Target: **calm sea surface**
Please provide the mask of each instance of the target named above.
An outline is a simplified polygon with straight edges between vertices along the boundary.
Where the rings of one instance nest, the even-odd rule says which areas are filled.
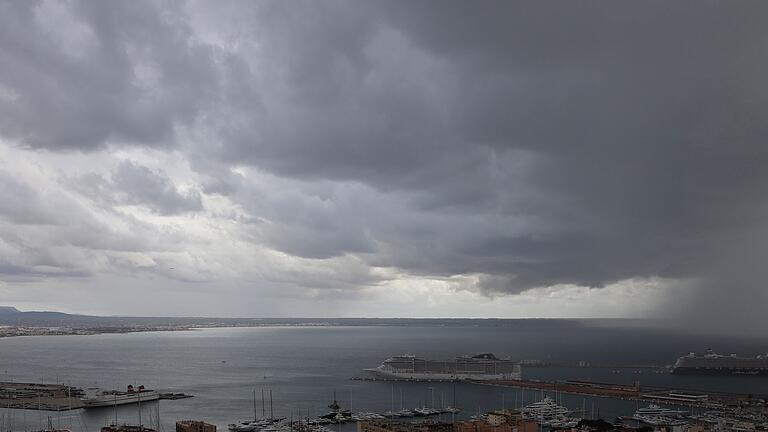
[[[0,338],[0,380],[60,382],[82,387],[124,388],[128,384],[142,384],[149,388],[195,394],[195,398],[160,402],[161,430],[172,431],[177,419],[204,419],[224,429],[227,423],[254,416],[253,391],[257,392],[256,412],[261,416],[261,390],[272,391],[275,416],[297,417],[324,413],[335,392],[341,404],[356,411],[387,411],[390,407],[453,404],[464,408],[463,417],[494,408],[518,406],[542,398],[540,393],[465,384],[439,383],[388,383],[349,380],[364,375],[361,369],[377,366],[390,355],[408,353],[430,358],[451,358],[457,355],[484,352],[521,359],[573,362],[583,360],[595,363],[671,364],[679,355],[708,348],[747,355],[768,352],[767,339],[732,338],[691,335],[657,329],[576,321],[515,320],[489,323],[478,321],[476,325],[341,327],[278,327],[207,329],[194,331],[78,336]],[[587,368],[532,368],[523,370],[524,377],[537,379],[578,378],[604,382],[636,382],[696,389],[713,389],[768,394],[768,379],[761,377],[681,377],[651,370],[618,372]],[[111,407],[67,414],[0,409],[0,429],[5,430],[12,421],[14,431],[40,429],[51,415],[54,424],[92,432],[114,419],[115,412]],[[637,403],[563,395],[562,403],[574,409],[594,410],[606,419],[633,412]],[[119,422],[138,422],[139,410],[134,405],[117,409]],[[156,422],[157,403],[142,405],[142,422],[148,424]]]

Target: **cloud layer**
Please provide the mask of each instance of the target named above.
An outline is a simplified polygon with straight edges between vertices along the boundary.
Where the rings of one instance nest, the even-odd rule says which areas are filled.
[[[668,291],[648,290],[662,313],[692,319],[724,301],[747,323],[761,315],[750,299],[766,299],[761,267],[753,258],[764,253],[768,151],[763,141],[767,110],[764,3],[645,2],[641,3],[495,2],[386,3],[364,2],[196,2],[115,4],[41,1],[1,3],[0,13],[0,135],[6,160],[25,160],[26,172],[8,162],[0,173],[0,212],[7,230],[2,238],[9,251],[0,256],[0,279],[56,281],[63,277],[135,277],[160,286],[164,280],[237,287],[252,295],[365,299],[384,302],[388,293],[440,286],[445,299],[464,291],[483,298],[545,292],[552,287],[626,287],[629,281],[665,281]],[[48,263],[36,250],[77,249],[65,262]],[[587,295],[580,313],[610,316],[610,310],[589,310]],[[33,173],[35,164],[56,172]]]

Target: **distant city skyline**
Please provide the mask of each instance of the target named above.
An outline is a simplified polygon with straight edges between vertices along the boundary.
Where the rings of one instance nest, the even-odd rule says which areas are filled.
[[[768,251],[768,146],[764,144],[768,112],[765,2],[466,2],[122,1],[0,1],[0,305],[98,315],[257,317],[616,317],[677,319],[681,325],[756,328],[768,303],[764,257]]]

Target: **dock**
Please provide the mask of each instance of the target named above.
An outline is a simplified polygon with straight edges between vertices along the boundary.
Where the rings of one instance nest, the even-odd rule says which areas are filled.
[[[57,384],[24,383],[20,382],[0,382],[0,408],[53,411],[66,411],[86,408],[80,398],[84,396],[84,391],[80,388]],[[159,392],[159,400],[179,400],[193,397],[193,395],[183,393]]]
[[[661,387],[641,386],[638,381],[632,385],[575,380],[555,381],[521,380],[468,380],[467,382],[483,385],[539,390],[543,391],[618,399],[642,401],[650,403],[663,403],[702,408],[722,408],[732,406],[757,406],[764,407],[768,406],[768,394],[747,394]]]
[[[0,407],[4,408],[37,410],[58,411],[65,411],[82,408],[83,405],[79,398],[82,396],[82,390],[78,388],[57,384],[24,383],[12,382],[0,382]]]

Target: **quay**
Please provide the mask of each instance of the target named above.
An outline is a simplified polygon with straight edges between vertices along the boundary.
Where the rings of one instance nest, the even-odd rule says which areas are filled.
[[[83,405],[79,398],[84,394],[81,389],[64,385],[56,384],[22,383],[16,382],[0,382],[0,407],[4,408],[37,410],[58,411],[64,411],[82,408]]]
[[[87,408],[81,399],[85,394],[83,389],[59,384],[49,384],[14,382],[0,382],[0,408],[53,411],[66,411]],[[157,399],[164,400],[176,400],[194,397],[190,394],[165,392],[159,394]]]
[[[632,385],[575,380],[555,381],[521,380],[466,380],[469,382],[482,385],[540,390],[547,392],[553,392],[629,400],[634,400],[652,403],[662,403],[703,408],[723,408],[731,406],[757,406],[764,407],[768,406],[768,394],[747,394],[658,387],[642,386],[638,380]]]

